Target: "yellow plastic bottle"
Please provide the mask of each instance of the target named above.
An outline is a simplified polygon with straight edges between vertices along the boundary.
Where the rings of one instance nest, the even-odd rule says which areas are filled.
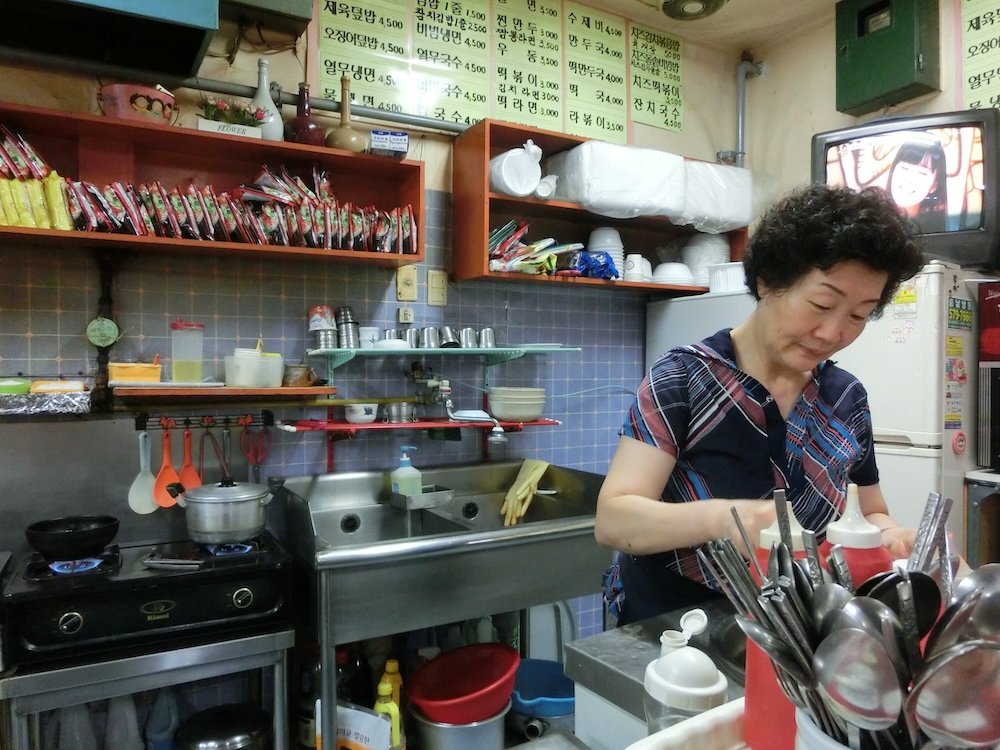
[[[392,686],[392,697],[394,703],[402,709],[403,707],[402,688],[403,680],[399,668],[398,660],[394,658],[390,658],[386,660],[383,674],[380,681],[389,682]]]
[[[406,750],[406,742],[399,707],[392,699],[393,688],[392,684],[386,681],[380,681],[377,687],[377,696],[374,707],[375,712],[387,715],[391,723],[390,740],[391,750]]]

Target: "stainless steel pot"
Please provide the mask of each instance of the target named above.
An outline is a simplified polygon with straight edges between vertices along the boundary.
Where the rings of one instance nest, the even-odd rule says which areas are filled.
[[[186,524],[191,540],[204,544],[221,544],[241,542],[258,536],[265,529],[266,507],[273,495],[267,486],[249,483],[239,483],[227,478],[219,483],[186,490],[179,484],[171,484],[168,489],[186,509]]]
[[[223,705],[196,713],[184,721],[178,729],[175,738],[177,750],[268,750],[271,746],[271,717],[253,703]]]

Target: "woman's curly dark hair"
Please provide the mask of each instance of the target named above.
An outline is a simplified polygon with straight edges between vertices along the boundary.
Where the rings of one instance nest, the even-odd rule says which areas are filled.
[[[868,188],[860,191],[822,185],[811,185],[792,192],[780,200],[765,213],[750,240],[743,262],[748,290],[756,299],[760,299],[758,286],[762,284],[771,290],[787,290],[813,269],[827,270],[840,262],[857,261],[889,275],[873,317],[879,316],[901,283],[915,275],[924,263],[915,224],[900,211],[881,188]]]

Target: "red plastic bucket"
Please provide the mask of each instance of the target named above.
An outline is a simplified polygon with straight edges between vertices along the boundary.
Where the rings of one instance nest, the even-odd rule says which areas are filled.
[[[408,699],[431,721],[452,724],[467,724],[486,720],[498,714],[510,701],[520,657],[516,650],[504,644],[487,643],[467,646],[443,653],[418,669],[407,684]]]

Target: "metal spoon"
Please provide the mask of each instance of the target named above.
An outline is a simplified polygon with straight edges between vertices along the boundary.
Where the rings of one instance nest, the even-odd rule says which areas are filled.
[[[737,623],[746,636],[752,640],[771,660],[803,687],[808,687],[814,685],[814,677],[802,666],[791,648],[768,629],[740,615],[734,615]]]
[[[811,604],[811,615],[815,626],[818,632],[822,633],[826,630],[825,619],[829,613],[842,609],[843,605],[852,598],[851,593],[841,585],[830,581],[814,587]]]
[[[881,640],[896,670],[901,687],[905,689],[911,681],[911,674],[906,655],[906,641],[901,622],[895,612],[885,604],[869,597],[854,597],[841,609],[846,615],[852,617],[862,629]]]
[[[982,595],[982,589],[972,589],[969,593],[953,603],[946,609],[928,634],[923,657],[927,660],[939,654],[963,640],[963,636]]]
[[[813,656],[813,668],[818,688],[828,705],[851,726],[864,730],[879,731],[893,727],[899,719],[903,704],[903,692],[895,667],[882,642],[861,628],[841,628],[834,631],[822,641]]]
[[[913,688],[907,701],[907,709],[912,711],[919,728],[933,741],[943,745],[953,745],[971,748],[991,748],[1000,742],[1000,713],[996,709],[997,692],[1000,681],[1000,644],[983,641],[969,641],[946,650],[925,665],[921,679]]]

